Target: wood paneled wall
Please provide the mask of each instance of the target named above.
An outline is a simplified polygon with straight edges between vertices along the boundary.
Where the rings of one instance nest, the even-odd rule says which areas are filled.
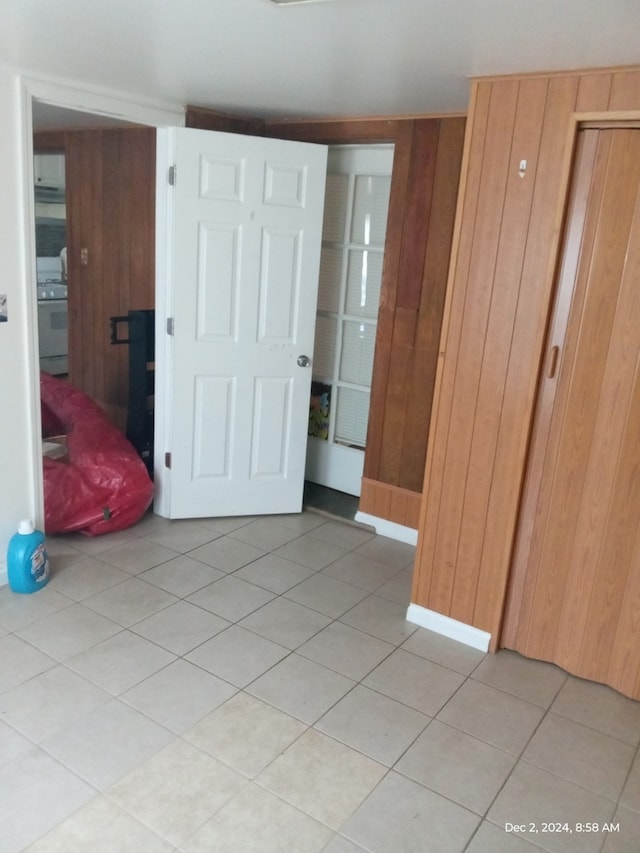
[[[185,111],[185,127],[221,132],[239,133],[247,135],[260,136],[265,135],[265,121],[260,118],[252,118],[225,113],[188,104]]]
[[[418,528],[421,499],[421,493],[395,486],[362,476],[362,488],[359,505],[360,511],[380,519],[384,519],[414,530]]]
[[[465,125],[463,118],[402,121],[397,134],[384,263],[364,472],[365,479],[421,494],[422,483],[455,212]],[[366,493],[360,505],[362,511],[377,514],[368,506]]]
[[[473,83],[455,235],[420,516],[419,537],[412,602],[491,633],[491,649],[498,644],[520,498],[566,198],[577,118],[597,114],[619,117],[626,111],[640,111],[640,69],[617,69],[590,72],[477,80]],[[526,159],[526,170],[521,177],[519,166]]]
[[[266,130],[271,135],[330,144],[393,141],[395,148],[369,418],[360,511],[416,529],[418,518],[442,317],[452,239],[466,119],[462,116],[407,119],[270,123]]]
[[[128,347],[110,345],[110,317],[126,315],[129,310],[154,308],[155,301],[155,128],[123,128],[62,132],[62,145],[65,155],[67,196],[67,248],[68,252],[70,381],[100,404],[119,428],[124,429],[128,402]],[[88,255],[86,265],[80,258],[84,249]]]

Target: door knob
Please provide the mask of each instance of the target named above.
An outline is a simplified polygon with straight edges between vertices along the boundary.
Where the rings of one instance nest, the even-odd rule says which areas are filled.
[[[308,367],[311,363],[311,361],[309,357],[305,355],[302,355],[298,356],[297,361],[298,366],[303,367]]]

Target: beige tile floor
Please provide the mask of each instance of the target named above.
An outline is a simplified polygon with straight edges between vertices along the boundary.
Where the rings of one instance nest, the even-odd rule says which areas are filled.
[[[296,516],[168,522],[150,515],[129,531],[93,539],[72,535],[48,540],[53,569],[50,585],[35,595],[19,596],[0,588],[0,851],[242,853],[246,851],[297,853],[532,853],[536,851],[640,851],[640,705],[603,686],[577,680],[555,667],[506,652],[487,656],[405,622],[414,549],[308,511]],[[577,832],[576,825],[598,824],[598,832]]]

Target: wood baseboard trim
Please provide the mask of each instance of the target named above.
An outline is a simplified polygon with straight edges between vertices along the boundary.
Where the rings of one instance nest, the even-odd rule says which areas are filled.
[[[359,508],[360,506],[361,511],[379,519],[385,519],[396,524],[412,529],[418,528],[421,499],[421,493],[416,492],[382,482],[363,477]]]
[[[410,622],[484,652],[488,652],[492,634],[418,605],[411,603],[408,608],[406,618]]]

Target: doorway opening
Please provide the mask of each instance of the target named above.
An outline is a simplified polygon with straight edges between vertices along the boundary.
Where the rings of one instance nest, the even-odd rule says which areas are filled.
[[[324,214],[306,469],[308,500],[327,508],[333,502],[337,515],[355,514],[361,489],[372,377],[394,147],[394,145],[337,145],[329,147]]]
[[[91,91],[75,89],[40,80],[24,79],[22,84],[23,112],[23,162],[33,164],[34,149],[41,149],[39,137],[36,145],[36,137],[42,133],[54,136],[57,131],[133,126],[152,128],[184,124],[184,111],[176,106],[152,107],[114,96]],[[24,189],[28,218],[25,222],[27,233],[25,260],[25,287],[29,288],[28,298],[30,321],[30,351],[33,355],[30,363],[28,396],[34,424],[39,420],[36,415],[40,410],[40,378],[38,318],[36,284],[37,280],[34,181],[35,168],[25,168]],[[36,517],[44,518],[44,482],[42,460],[42,437],[34,432],[32,442],[30,473]],[[73,319],[69,325],[73,331]]]
[[[154,309],[154,239],[155,129],[129,122],[107,120],[76,111],[45,108],[37,100],[32,105],[35,189],[36,257],[40,370],[64,378],[95,401],[115,427],[124,432],[128,408],[127,353],[125,347],[113,348],[115,342],[112,321],[134,309]]]
[[[169,111],[151,110],[140,108],[133,104],[120,103],[113,99],[84,93],[80,103],[78,93],[71,91],[67,93],[59,88],[42,84],[28,84],[33,127],[29,130],[41,128],[36,112],[42,110],[49,110],[60,118],[59,126],[68,125],[68,120],[73,116],[82,117],[87,123],[87,127],[118,125],[139,123],[151,127],[158,127],[183,124],[182,117]],[[372,318],[359,315],[355,318],[359,323],[358,328],[369,325]],[[344,380],[347,391],[357,391],[362,389],[348,387],[350,381],[337,378],[337,391]],[[348,447],[357,442],[349,441],[341,445],[349,450],[359,450],[362,458],[363,454],[362,447]],[[367,251],[370,257],[375,247],[370,244],[360,248],[363,256]],[[371,149],[378,147],[386,147],[390,155],[390,165],[393,157],[393,146],[367,146]],[[365,349],[361,363],[372,360],[372,350],[368,354]],[[342,317],[343,325],[353,321],[352,317]],[[349,332],[353,328],[347,327],[347,334],[342,335],[343,340],[349,340]],[[366,436],[366,417],[360,416],[360,423],[364,422]],[[344,362],[341,356],[335,361],[339,365]],[[350,394],[342,392],[343,399],[348,398]],[[95,112],[85,111],[93,109],[94,102],[97,108]],[[31,275],[35,285],[35,269]],[[38,392],[34,382],[34,398]],[[375,335],[369,335],[369,340],[375,340]],[[72,332],[73,318],[69,318]],[[370,217],[366,227],[371,227]],[[42,490],[37,486],[36,492]],[[391,165],[388,170],[390,176]]]
[[[38,345],[41,371],[60,378],[69,378],[69,320],[74,318],[77,341],[94,335],[80,316],[77,299],[75,312],[69,311],[69,288],[67,254],[70,220],[67,192],[67,163],[72,156],[74,207],[78,207],[78,159],[87,159],[89,174],[99,174],[102,165],[88,145],[76,145],[74,139],[81,133],[139,126],[132,122],[53,105],[34,98],[31,105],[33,152],[36,286],[38,323]],[[100,220],[84,208],[82,214],[88,228],[100,229]],[[76,381],[79,376],[79,357],[84,347],[76,347]],[[74,291],[80,284],[76,270]],[[95,289],[101,289],[101,282],[95,281]],[[78,215],[74,229],[77,233]]]

